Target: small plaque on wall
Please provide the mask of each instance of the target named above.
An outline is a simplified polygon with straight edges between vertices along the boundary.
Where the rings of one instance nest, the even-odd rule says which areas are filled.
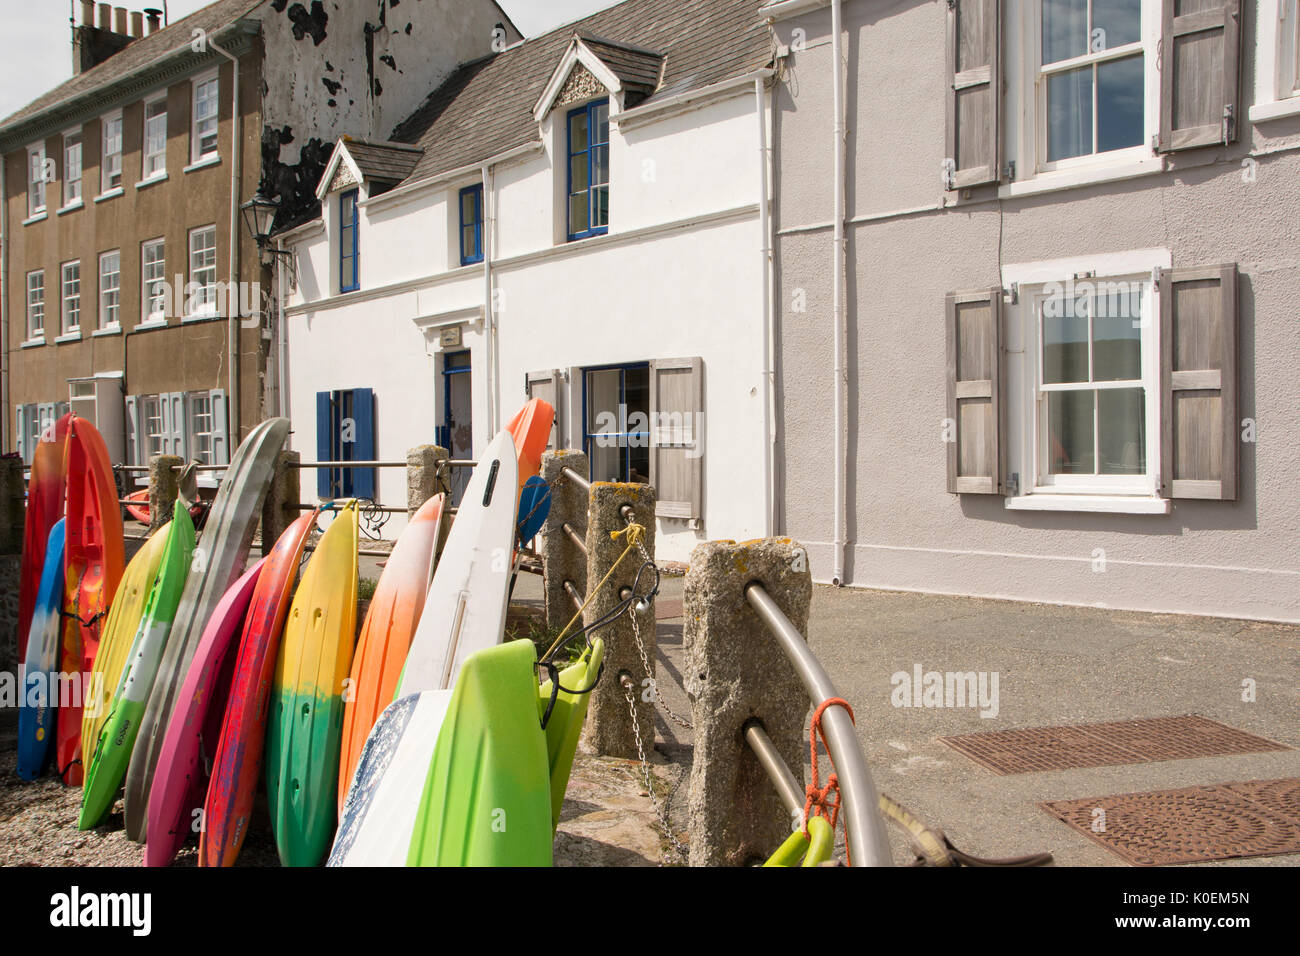
[[[460,347],[462,343],[462,326],[457,325],[447,328],[443,328],[440,332],[440,344],[442,348],[453,348]]]

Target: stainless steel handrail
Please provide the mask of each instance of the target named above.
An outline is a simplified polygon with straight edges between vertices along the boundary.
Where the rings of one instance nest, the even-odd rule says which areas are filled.
[[[798,782],[766,733],[761,721],[752,717],[742,728],[743,736],[762,766],[786,809],[790,813],[792,818],[802,814],[804,806],[804,797]]]

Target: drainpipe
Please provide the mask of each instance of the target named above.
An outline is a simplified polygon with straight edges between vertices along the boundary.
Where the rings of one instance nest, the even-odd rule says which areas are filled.
[[[497,429],[496,346],[495,312],[493,298],[492,265],[492,245],[494,234],[493,224],[495,212],[493,166],[487,164],[481,168],[484,194],[483,260],[484,264],[484,325],[487,393],[488,401],[488,440],[495,436]]]
[[[283,239],[277,238],[276,243],[277,253],[275,267],[277,298],[276,318],[278,402],[278,414],[282,417],[289,418],[289,412],[287,348],[287,322],[285,314],[288,292],[286,286],[286,272],[289,267],[284,264],[286,260]]]
[[[9,441],[10,368],[9,351],[11,310],[7,306],[8,298],[12,294],[9,273],[9,240],[8,199],[4,156],[0,153],[0,452],[13,451],[17,444]]]
[[[763,446],[764,501],[765,511],[764,537],[773,537],[776,526],[776,511],[774,461],[775,429],[774,389],[774,358],[775,320],[773,308],[773,239],[769,195],[771,157],[768,147],[767,87],[764,78],[760,76],[754,80],[758,128],[760,159],[760,216],[763,319],[764,327],[762,354]]]
[[[241,300],[238,289],[239,273],[239,212],[240,178],[242,170],[242,128],[240,108],[240,68],[239,59],[208,38],[207,45],[232,63],[232,147],[231,154],[229,282],[227,287],[228,337],[227,346],[229,359],[228,380],[228,407],[229,419],[228,430],[231,437],[231,448],[237,447],[241,439],[241,410],[240,327],[239,304]]]
[[[845,409],[847,401],[847,368],[846,363],[847,315],[843,300],[846,257],[845,220],[845,129],[843,91],[842,39],[842,15],[841,0],[832,0],[833,139],[833,254],[832,283],[834,358],[834,411],[833,415],[834,449],[834,496],[833,509],[834,531],[832,585],[843,586],[846,551],[846,528],[845,515],[847,488]]]

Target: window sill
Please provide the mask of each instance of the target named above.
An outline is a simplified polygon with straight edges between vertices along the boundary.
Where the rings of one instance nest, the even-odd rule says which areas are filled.
[[[1251,122],[1255,123],[1292,116],[1300,115],[1300,93],[1292,97],[1272,102],[1255,104],[1250,109],[1248,115]]]
[[[19,344],[19,349],[25,349],[34,348],[43,346],[47,343],[43,337],[38,339],[30,339]]]
[[[168,323],[165,317],[151,317],[143,320],[137,323],[133,331],[147,331],[151,329],[167,327]]]
[[[222,320],[224,317],[215,312],[203,312],[182,316],[181,320],[182,324],[190,324]]]
[[[78,199],[60,208],[56,211],[56,215],[62,216],[67,213],[75,211],[84,208],[84,200]]]
[[[47,219],[47,214],[45,211],[41,211],[30,216],[21,222],[21,226],[28,226],[43,221]]]
[[[220,165],[221,161],[220,155],[214,155],[204,158],[200,158],[189,165],[183,168],[182,172],[186,174],[205,168],[213,166]]]
[[[1164,171],[1163,157],[1154,156],[1139,160],[1115,164],[1079,167],[1039,174],[1033,178],[1000,186],[998,190],[999,198],[1012,198],[1131,179]]]
[[[1168,514],[1170,510],[1170,500],[1152,497],[1127,497],[1103,495],[1051,494],[1037,493],[1004,498],[1006,510],[1146,514]]]
[[[104,192],[93,199],[94,203],[99,203],[124,195],[124,187],[118,186]]]
[[[97,330],[92,333],[92,337],[101,337],[113,335],[120,335],[122,331],[120,324]]]
[[[165,171],[145,178],[135,184],[135,189],[139,191],[155,184],[167,181],[169,177]]]
[[[72,342],[81,341],[82,337],[80,330],[79,330],[58,336],[54,340],[56,344],[62,344]]]

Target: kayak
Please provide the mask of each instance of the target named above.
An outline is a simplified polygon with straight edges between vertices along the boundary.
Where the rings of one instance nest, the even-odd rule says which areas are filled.
[[[124,500],[132,503],[124,505],[126,510],[135,520],[148,525],[151,521],[151,511],[149,505],[149,491],[145,488],[126,495]],[[195,502],[188,507],[191,518],[197,520],[203,512],[202,504]]]
[[[105,720],[131,654],[135,637],[162,560],[170,525],[169,521],[147,540],[128,565],[124,572],[104,626],[89,685],[95,696],[86,698],[82,726],[82,767],[89,767]]]
[[[343,697],[356,635],[358,510],[355,499],[340,507],[307,565],[287,616],[276,666],[266,744],[268,801],[278,852],[284,866],[316,866],[322,862],[330,845],[337,819],[338,766],[344,705]]]
[[[340,814],[360,755],[370,731],[384,708],[392,702],[414,632],[423,610],[434,567],[436,547],[441,530],[445,495],[437,494],[418,509],[396,543],[379,580],[359,636],[351,670],[348,698],[345,702],[339,767],[338,800]]]
[[[24,540],[20,570],[18,634],[18,661],[25,660],[27,639],[45,565],[45,554],[50,533],[55,523],[64,518],[65,474],[63,469],[66,435],[71,415],[67,413],[42,432],[32,457],[25,515]]]
[[[506,614],[517,505],[517,460],[512,434],[504,430],[486,448],[470,478],[431,583],[399,684],[398,696],[453,687],[460,665],[471,653],[501,642]]]
[[[87,420],[74,415],[69,420],[64,457],[66,483],[65,574],[64,610],[75,617],[77,626],[65,629],[60,668],[64,675],[79,675],[72,680],[76,691],[59,710],[56,738],[56,762],[61,777],[70,787],[82,784],[81,738],[83,703],[100,640],[103,620],[112,603],[124,568],[124,547],[121,511],[107,448],[98,430]]]
[[[414,866],[549,866],[552,862],[551,788],[546,737],[539,723],[535,644],[525,639],[484,649],[467,658],[460,672],[426,777],[406,862]]]
[[[232,866],[243,844],[261,772],[271,686],[283,627],[304,546],[315,524],[316,511],[299,517],[284,531],[265,561],[247,614],[205,802],[198,861],[200,866]]]
[[[604,653],[603,639],[595,638],[579,659],[559,672],[558,689],[550,679],[539,689],[541,714],[545,724],[552,825],[553,830],[557,827],[580,736],[585,722],[592,690],[601,673]]]
[[[23,662],[20,684],[17,771],[20,778],[30,781],[38,778],[43,772],[49,757],[55,729],[57,698],[57,673],[62,619],[60,614],[63,592],[64,536],[65,522],[62,518],[53,525],[41,550],[46,559],[33,609],[30,638],[26,643],[27,656]]]
[[[87,771],[78,826],[83,830],[98,826],[108,813],[121,786],[134,750],[144,709],[156,677],[158,667],[171,633],[181,594],[190,571],[195,544],[195,533],[188,515],[182,508],[168,525],[162,558],[132,643],[127,662],[105,719]]]
[[[213,612],[185,679],[165,735],[149,798],[145,863],[149,866],[165,866],[173,860],[189,833],[201,830],[201,810],[205,801],[208,776],[204,766],[204,753],[214,751],[229,690],[237,644],[257,581],[265,563],[265,557],[247,571],[227,592]]]
[[[539,474],[541,458],[549,442],[554,421],[554,408],[544,400],[535,398],[527,401],[506,426],[506,430],[513,436],[516,449],[518,482],[517,495],[522,492],[528,479]]]
[[[146,836],[148,799],[162,740],[183,681],[208,621],[221,598],[242,573],[278,457],[288,435],[289,421],[274,417],[255,426],[235,452],[210,507],[202,538],[194,552],[193,569],[186,581],[175,618],[176,624],[169,638],[147,702],[126,778],[126,827],[129,837],[142,843]]]

